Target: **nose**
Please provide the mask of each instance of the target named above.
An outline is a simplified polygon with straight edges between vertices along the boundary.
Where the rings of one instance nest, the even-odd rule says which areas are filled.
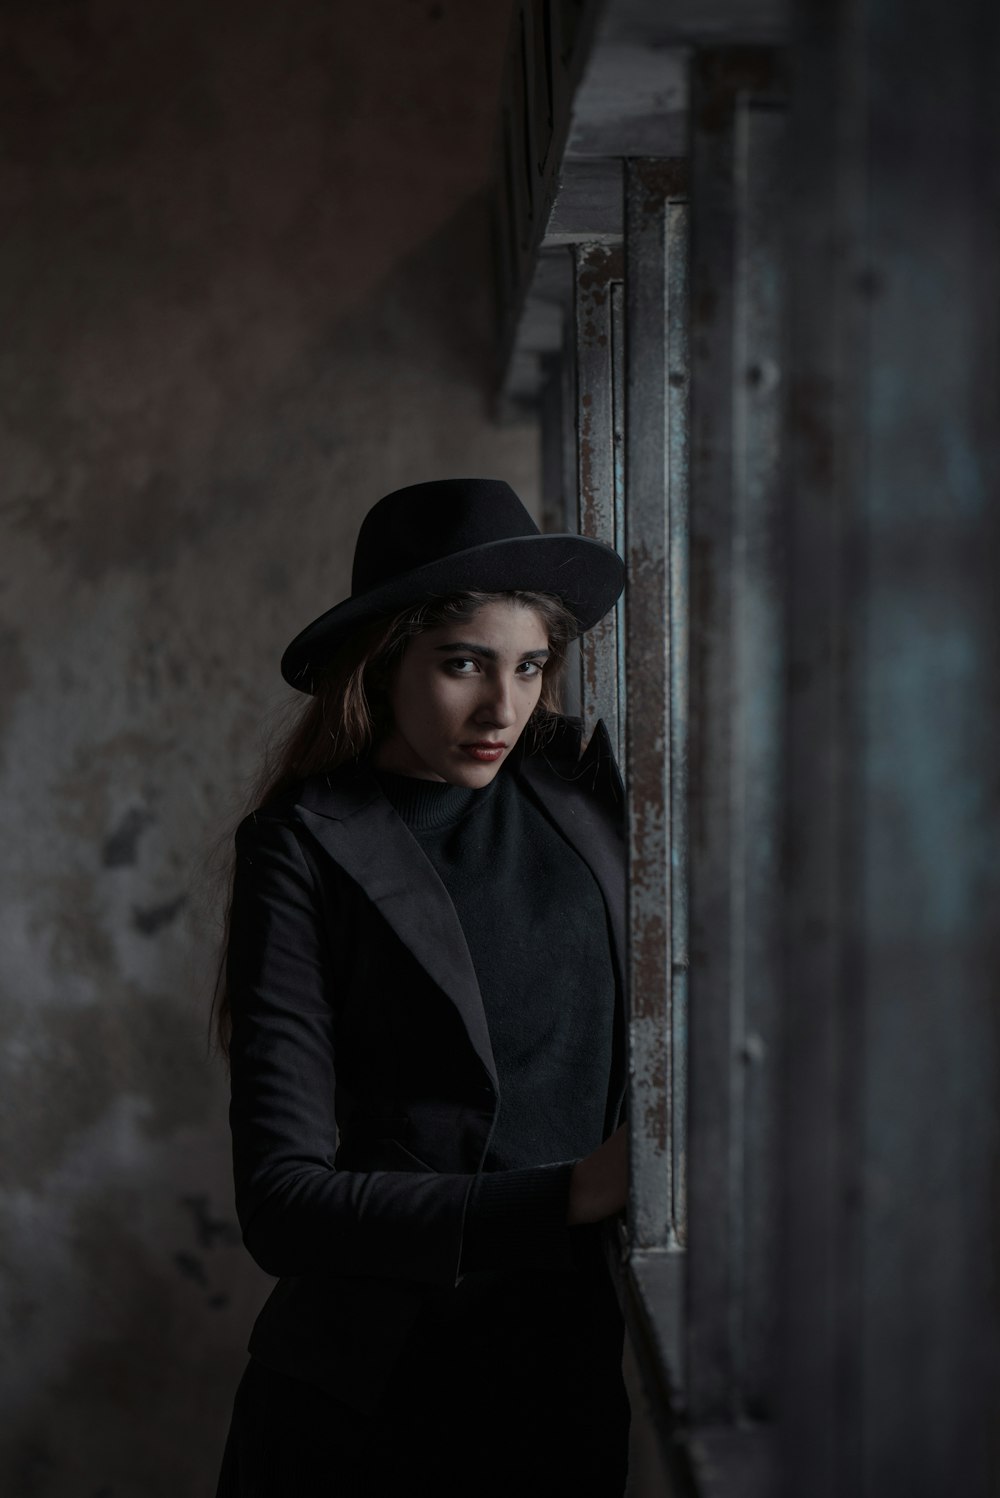
[[[507,727],[516,723],[517,715],[514,683],[504,676],[499,674],[491,679],[485,678],[482,695],[476,716],[478,721],[484,724],[488,723],[497,727]]]

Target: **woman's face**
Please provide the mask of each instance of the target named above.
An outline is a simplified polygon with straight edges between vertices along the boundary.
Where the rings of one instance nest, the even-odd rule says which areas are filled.
[[[421,778],[478,788],[490,783],[514,747],[540,697],[543,664],[549,654],[547,632],[539,614],[521,604],[498,602],[483,605],[465,622],[433,627],[411,638],[391,678],[388,692],[393,726],[375,750],[374,763],[381,768]],[[472,748],[476,743],[496,746],[492,752]]]

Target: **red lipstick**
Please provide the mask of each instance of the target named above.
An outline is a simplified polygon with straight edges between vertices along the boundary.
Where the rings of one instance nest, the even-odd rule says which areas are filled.
[[[493,763],[499,760],[506,748],[506,744],[500,741],[478,741],[458,746],[472,758],[483,763]]]

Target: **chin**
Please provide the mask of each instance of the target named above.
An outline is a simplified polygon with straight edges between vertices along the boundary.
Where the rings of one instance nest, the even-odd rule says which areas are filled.
[[[467,759],[461,752],[457,751],[462,761],[456,766],[452,767],[446,777],[454,782],[473,787],[483,786],[491,781],[496,775],[505,761],[506,755],[494,763],[478,763]]]

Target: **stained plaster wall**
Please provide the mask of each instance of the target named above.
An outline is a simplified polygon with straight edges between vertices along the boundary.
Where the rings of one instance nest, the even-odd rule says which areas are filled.
[[[279,652],[294,630],[349,590],[350,553],[361,514],[383,491],[434,475],[503,474],[535,505],[538,449],[533,425],[494,426],[484,402],[490,346],[485,200],[509,5],[247,0],[80,0],[45,5],[19,0],[1,16],[0,478],[5,514],[0,621],[0,789],[4,811],[0,948],[2,1183],[0,1194],[0,1491],[15,1498],[184,1498],[210,1494],[251,1319],[269,1286],[239,1245],[231,1200],[224,1072],[205,1050],[214,919],[205,859],[232,823],[261,746],[261,725],[293,697],[276,675]]]

